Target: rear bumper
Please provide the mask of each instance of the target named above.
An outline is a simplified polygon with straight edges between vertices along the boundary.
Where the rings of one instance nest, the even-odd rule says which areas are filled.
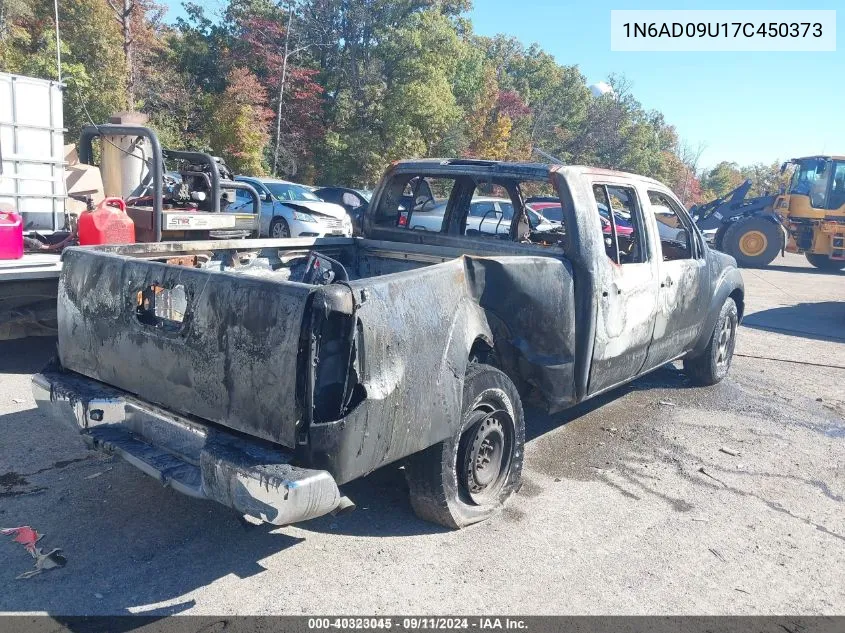
[[[32,386],[36,404],[44,413],[71,423],[83,436],[90,448],[119,456],[165,485],[190,496],[216,501],[237,511],[276,525],[285,525],[314,518],[351,505],[339,492],[336,482],[328,472],[291,466],[292,454],[274,445],[180,416],[135,398],[126,393],[72,372],[46,370],[33,377]]]

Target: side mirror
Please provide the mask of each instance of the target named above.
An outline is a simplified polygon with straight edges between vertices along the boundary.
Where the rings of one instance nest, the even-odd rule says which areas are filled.
[[[266,202],[272,202],[272,194],[268,192],[264,192],[261,196],[262,200]]]

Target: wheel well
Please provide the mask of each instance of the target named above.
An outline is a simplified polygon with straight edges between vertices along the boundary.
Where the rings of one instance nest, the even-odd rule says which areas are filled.
[[[492,343],[484,338],[479,337],[475,339],[470,350],[468,359],[470,363],[475,362],[496,366],[498,367],[495,357],[495,351]]]
[[[737,288],[728,296],[733,299],[737,307],[738,314],[738,318],[741,322],[744,312],[744,294],[742,289]]]

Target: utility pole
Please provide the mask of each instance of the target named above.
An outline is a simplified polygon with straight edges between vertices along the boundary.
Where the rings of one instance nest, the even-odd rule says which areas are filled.
[[[122,7],[116,4],[114,0],[106,0],[115,14],[117,22],[121,26],[123,41],[123,47],[125,59],[127,86],[128,106],[130,111],[135,109],[135,89],[133,59],[133,53],[134,41],[132,35],[132,17],[136,7],[136,0],[122,0]]]
[[[59,23],[58,0],[54,0],[54,11],[55,25],[56,47],[57,71],[58,82],[61,83],[62,79],[61,52],[60,30]]]
[[[284,50],[277,108],[276,127],[276,140],[272,172],[274,176],[277,175],[277,170],[281,140],[281,122],[283,98],[284,93],[289,52],[290,35],[292,30],[294,14],[292,3],[288,3],[288,9],[289,15],[288,26],[285,32]]]

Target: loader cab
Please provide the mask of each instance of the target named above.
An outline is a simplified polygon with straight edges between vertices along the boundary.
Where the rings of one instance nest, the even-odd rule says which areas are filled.
[[[781,214],[793,219],[803,218],[820,220],[833,217],[845,218],[845,157],[816,156],[790,160],[784,167],[795,166],[786,193],[779,197],[776,208]]]

